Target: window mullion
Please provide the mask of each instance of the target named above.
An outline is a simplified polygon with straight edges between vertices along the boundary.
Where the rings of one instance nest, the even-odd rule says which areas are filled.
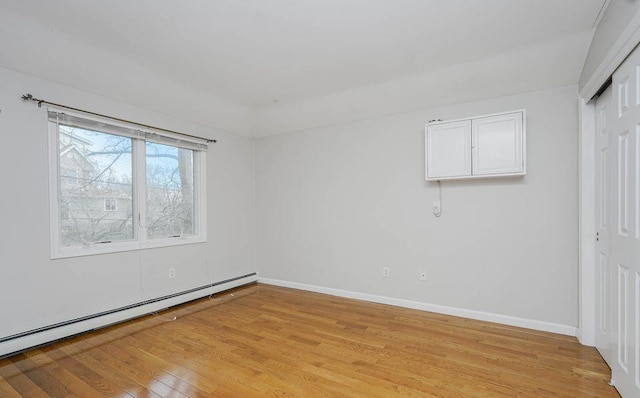
[[[197,152],[197,162],[193,162],[196,164],[196,175],[194,181],[196,190],[194,194],[196,211],[196,217],[195,215],[197,230],[197,235],[205,237],[207,234],[207,214],[206,210],[207,208],[206,204],[207,200],[206,189],[206,152]]]
[[[134,152],[133,173],[135,181],[134,188],[135,217],[137,236],[137,240],[141,243],[147,241],[146,208],[146,168],[145,141],[141,139],[134,139]]]
[[[49,176],[50,227],[51,239],[51,257],[53,258],[58,255],[59,249],[61,243],[60,234],[60,197],[58,176],[60,175],[59,169],[59,127],[57,121],[54,123],[50,123],[49,126]]]

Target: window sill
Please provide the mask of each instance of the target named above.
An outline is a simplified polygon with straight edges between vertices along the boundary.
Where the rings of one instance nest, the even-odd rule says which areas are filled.
[[[143,242],[120,242],[104,244],[98,244],[87,247],[75,246],[77,247],[52,248],[51,259],[58,259],[87,256],[100,255],[130,251],[135,251],[158,248],[162,248],[202,243],[206,243],[206,237],[196,236],[191,236],[187,237],[183,237],[167,238],[150,240]]]

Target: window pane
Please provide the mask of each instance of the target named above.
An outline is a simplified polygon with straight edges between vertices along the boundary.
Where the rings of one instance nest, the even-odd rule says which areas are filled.
[[[130,138],[64,125],[59,125],[59,211],[61,246],[83,245],[100,242],[128,240],[134,239],[132,183],[132,142]]]
[[[194,151],[161,144],[147,142],[146,149],[147,215],[146,220],[148,238],[161,238],[195,234],[194,177]]]

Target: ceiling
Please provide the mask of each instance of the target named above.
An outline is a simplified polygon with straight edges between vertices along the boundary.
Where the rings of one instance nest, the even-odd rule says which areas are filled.
[[[75,0],[0,0],[0,35],[11,40],[0,41],[0,66],[244,135],[261,136],[474,99],[577,82],[593,32],[593,27],[606,0],[214,0],[137,0],[133,1]]]

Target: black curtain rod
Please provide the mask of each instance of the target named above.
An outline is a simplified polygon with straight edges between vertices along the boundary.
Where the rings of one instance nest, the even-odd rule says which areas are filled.
[[[200,137],[175,131],[157,127],[141,123],[119,118],[101,114],[72,107],[51,102],[41,99],[35,98],[32,94],[28,93],[22,96],[21,99],[25,101],[29,101],[37,103],[38,107],[40,107],[44,104],[52,105],[58,107],[71,110],[76,111],[117,121],[132,124],[143,127],[171,133],[184,136],[207,141],[209,143],[217,143],[217,139],[207,139]]]

